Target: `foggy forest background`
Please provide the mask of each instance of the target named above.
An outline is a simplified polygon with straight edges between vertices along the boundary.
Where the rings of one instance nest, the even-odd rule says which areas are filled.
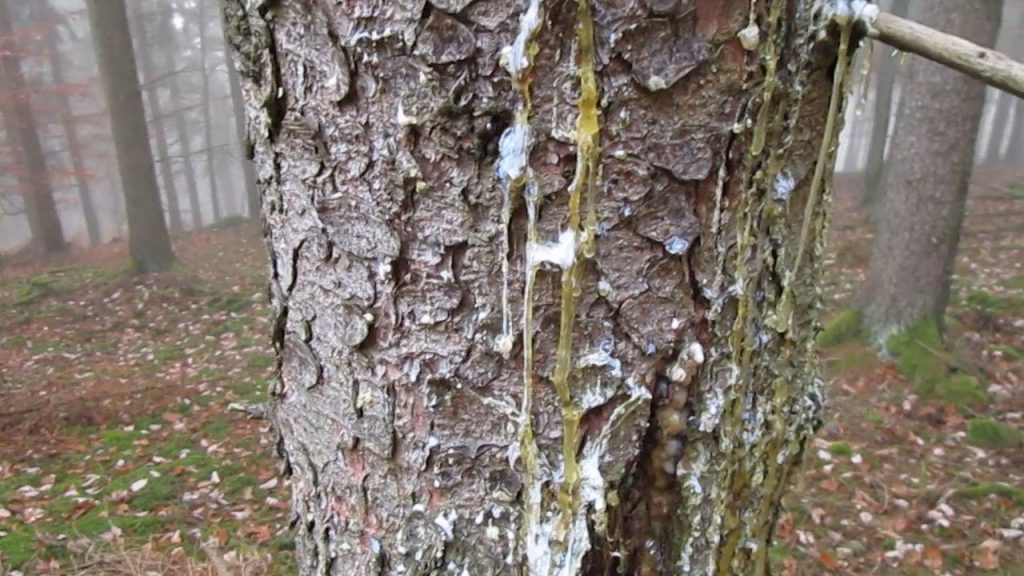
[[[237,121],[242,112],[237,88],[227,58],[217,0],[178,2],[136,0],[128,3],[151,140],[167,223],[171,232],[195,230],[227,217],[250,216],[252,207],[247,194],[246,163],[239,144],[243,140]],[[45,153],[45,161],[65,238],[74,245],[81,247],[127,237],[123,196],[110,131],[108,114],[99,78],[84,3],[79,0],[41,0],[21,3],[7,1],[28,93],[13,93],[10,82],[0,83],[0,99],[30,99]],[[22,199],[25,168],[13,146],[11,135],[5,128],[0,146],[0,251],[10,254],[28,245],[31,237]],[[96,229],[90,234],[88,220],[95,219]]]
[[[220,0],[125,0],[138,84],[120,91],[140,95],[145,115],[133,148],[149,151],[165,228],[166,262],[141,271],[128,248],[129,239],[163,231],[163,225],[129,230],[126,198],[147,191],[124,186],[111,123],[128,115],[108,103],[93,34],[89,8],[109,0],[0,0],[0,399],[0,574],[225,574],[259,575],[295,573],[288,478],[279,475],[269,427],[232,409],[264,405],[278,369],[267,297],[267,253],[253,166],[246,156],[242,96],[223,33]],[[817,342],[829,398],[825,426],[807,448],[806,463],[784,503],[770,555],[775,574],[1003,575],[1024,576],[1024,266],[1024,100],[986,89],[963,228],[956,222],[957,257],[940,316],[947,332],[910,333],[888,357],[869,341],[859,311],[880,225],[885,162],[899,117],[908,57],[878,43],[857,53],[838,152],[827,254],[820,283],[823,331]],[[1024,60],[1024,0],[1005,0],[996,50]],[[905,16],[912,5],[925,13],[932,0],[881,0],[881,9]]]
[[[227,217],[253,217],[259,213],[248,192],[255,186],[242,147],[240,94],[226,52],[217,0],[181,1],[134,0],[128,3],[133,39],[165,217],[171,233],[200,229]],[[30,99],[64,236],[72,245],[81,247],[127,237],[123,195],[110,133],[107,107],[103,98],[83,0],[37,0],[19,3],[8,1],[26,84],[26,94],[13,93],[9,82],[0,84],[0,99]],[[889,48],[879,45],[874,51],[861,51],[836,165],[838,174],[864,174],[878,145],[876,129],[884,115],[877,102],[888,86],[879,78],[898,61]],[[1018,99],[989,88],[976,151],[976,164],[986,166],[1024,160],[1024,107]],[[0,253],[12,254],[29,245],[31,236],[22,198],[25,167],[15,150],[7,129],[0,132]],[[997,49],[1013,56],[1021,56],[1022,11],[1020,2],[1007,2]],[[888,108],[890,136],[899,108],[901,88],[897,73]],[[882,1],[882,8],[892,8],[892,1]],[[90,234],[88,222],[95,220],[95,230]]]

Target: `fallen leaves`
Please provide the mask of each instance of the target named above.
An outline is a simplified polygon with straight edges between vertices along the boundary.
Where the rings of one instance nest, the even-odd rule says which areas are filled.
[[[972,559],[975,566],[990,571],[1000,569],[999,551],[1002,546],[1002,542],[995,539],[987,539],[974,549],[972,553]]]

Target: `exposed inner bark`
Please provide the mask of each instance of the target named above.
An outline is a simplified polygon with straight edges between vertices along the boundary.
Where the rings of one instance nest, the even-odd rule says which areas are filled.
[[[227,37],[237,51],[272,264],[271,291],[281,378],[273,386],[272,418],[293,483],[298,556],[304,574],[761,574],[781,492],[817,420],[822,400],[811,349],[824,218],[836,127],[825,130],[834,78],[843,79],[847,54],[836,55],[838,29],[818,43],[826,16],[815,2],[686,1],[615,2],[418,0],[350,1],[227,1]],[[833,122],[842,104],[841,89],[832,100]]]

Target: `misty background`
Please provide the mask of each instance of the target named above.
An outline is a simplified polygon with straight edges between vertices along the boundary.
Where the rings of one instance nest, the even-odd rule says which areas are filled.
[[[167,224],[172,233],[201,228],[222,219],[250,214],[237,120],[242,113],[237,91],[233,92],[217,0],[173,1],[133,0],[127,4],[153,154]],[[6,0],[9,24],[26,85],[21,91],[0,74],[0,100],[10,103],[19,99],[30,101],[45,156],[45,162],[65,239],[78,248],[91,244],[87,221],[88,195],[96,225],[94,243],[126,238],[127,232],[123,195],[110,128],[110,121],[97,66],[84,0],[33,0],[29,2]],[[13,141],[9,113],[0,118],[0,251],[9,255],[25,249],[32,240],[23,198],[25,168]]]
[[[171,233],[198,229],[226,218],[258,215],[247,190],[254,186],[240,142],[241,103],[225,47],[217,0],[133,0],[128,5],[134,47],[165,218]],[[0,76],[0,101],[28,100],[35,114],[35,123],[45,153],[45,162],[65,239],[75,247],[127,238],[127,229],[123,195],[110,129],[109,111],[104,100],[84,0],[34,0],[30,2],[3,0],[9,4],[10,24],[26,86],[18,91]],[[878,139],[872,137],[882,118],[889,117],[890,136],[899,110],[901,88],[897,72],[887,113],[879,107],[879,95],[890,92],[880,77],[887,66],[899,68],[904,58],[883,45],[860,52],[836,165],[838,174],[864,174]],[[977,165],[1015,164],[1024,159],[1024,107],[1018,99],[989,88],[975,155]],[[23,200],[24,170],[11,135],[10,122],[0,117],[0,252],[9,256],[29,247],[31,235]],[[1019,1],[1007,2],[997,48],[1017,58],[1021,55],[1020,33],[1024,14]],[[87,222],[93,217],[96,229],[91,240]],[[892,0],[881,1],[882,9],[892,10]]]

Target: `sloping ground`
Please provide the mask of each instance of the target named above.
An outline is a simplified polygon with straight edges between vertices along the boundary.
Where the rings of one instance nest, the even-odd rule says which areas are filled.
[[[866,346],[854,341],[822,352],[825,371],[832,384],[827,421],[787,502],[775,552],[777,572],[787,575],[828,573],[906,575],[975,574],[1024,575],[1024,286],[1024,188],[1013,186],[1011,175],[987,174],[984,183],[973,187],[955,278],[954,302],[949,312],[948,349],[921,343],[929,361],[979,380],[988,397],[983,401],[939,401],[903,376],[895,363],[880,363]],[[838,196],[831,239],[835,261],[830,270],[829,315],[836,317],[844,307],[853,306],[872,248],[866,220],[853,195]]]
[[[181,261],[171,273],[134,278],[118,266],[126,260],[123,246],[110,246],[43,267],[5,272],[0,284],[0,385],[3,397],[0,418],[0,573],[13,569],[34,573],[133,574],[201,574],[212,557],[237,574],[287,573],[290,540],[286,534],[287,486],[276,477],[266,427],[226,410],[230,402],[254,401],[263,395],[273,362],[263,295],[265,256],[254,228],[238,227],[182,237],[174,244]]]
[[[123,244],[0,272],[0,574],[13,570],[35,574],[291,574],[290,541],[287,531],[287,485],[276,477],[270,437],[262,424],[226,411],[228,403],[258,401],[273,370],[264,297],[265,255],[255,226],[241,226],[178,238],[175,246],[181,261],[174,271],[146,278],[132,277],[119,267],[127,260]],[[776,573],[867,575],[987,574],[1024,576],[1024,451],[1020,435],[1024,408],[1024,193],[997,175],[974,189],[958,274],[949,351],[935,351],[952,367],[978,377],[988,391],[986,403],[956,406],[924,396],[893,364],[879,363],[868,349],[855,342],[823,352],[832,390],[829,418],[787,502],[772,555]],[[867,225],[853,198],[839,195],[831,234],[835,260],[829,273],[829,316],[848,305],[859,287],[871,248]]]

